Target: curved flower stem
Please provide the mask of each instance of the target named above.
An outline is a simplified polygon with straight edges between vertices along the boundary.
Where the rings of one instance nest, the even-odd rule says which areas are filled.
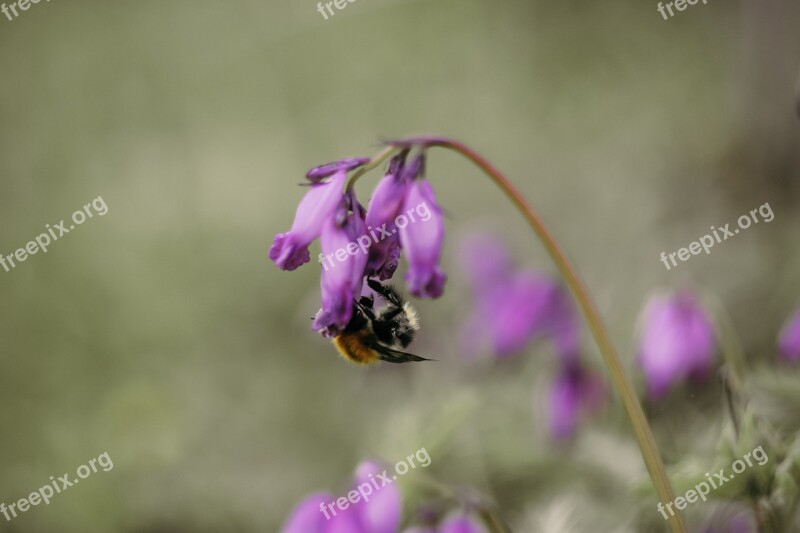
[[[398,141],[392,141],[387,144],[399,148],[417,146],[446,148],[457,152],[471,161],[487,174],[501,189],[522,214],[545,247],[575,298],[597,343],[610,374],[612,382],[621,399],[626,412],[630,420],[646,466],[660,501],[665,505],[673,501],[674,496],[653,436],[633,387],[624,370],[613,344],[584,284],[560,247],[543,223],[516,187],[488,161],[465,145],[454,140],[438,137],[417,137]],[[686,527],[680,514],[677,510],[675,514],[670,516],[669,522],[672,533],[685,532]]]
[[[375,156],[371,158],[371,160],[354,171],[347,183],[346,187],[346,191],[352,190],[357,180],[366,173],[378,166],[392,155],[396,150],[396,148],[392,146],[388,146]]]

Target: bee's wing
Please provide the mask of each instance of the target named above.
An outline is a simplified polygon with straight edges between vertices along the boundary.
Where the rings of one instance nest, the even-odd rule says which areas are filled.
[[[433,360],[405,352],[393,349],[378,343],[372,343],[368,346],[378,353],[379,360],[380,359],[387,362],[396,363],[402,363],[424,361],[429,361]]]

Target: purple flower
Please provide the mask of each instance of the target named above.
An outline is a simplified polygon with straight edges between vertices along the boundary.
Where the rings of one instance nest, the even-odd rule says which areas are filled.
[[[407,254],[409,269],[407,275],[411,293],[420,297],[437,297],[442,294],[445,277],[439,268],[444,228],[441,212],[430,184],[424,180],[424,154],[419,154],[407,164],[408,150],[404,150],[391,159],[388,171],[373,193],[368,211],[359,204],[352,189],[344,190],[348,172],[370,162],[365,158],[349,158],[312,168],[306,175],[312,184],[298,206],[291,231],[276,235],[268,256],[279,268],[292,271],[310,260],[309,245],[319,237],[322,251],[319,258],[324,270],[321,276],[322,306],[315,318],[311,328],[325,336],[338,336],[353,317],[354,303],[361,295],[365,278],[389,279],[394,275],[403,249]]]
[[[396,485],[391,484],[383,486],[369,497],[370,501],[356,504],[361,526],[364,533],[394,533],[398,530],[401,518],[402,506],[402,495]],[[361,486],[374,486],[371,481],[376,474],[382,473],[384,469],[374,462],[367,461],[360,464],[356,470],[354,488]]]
[[[405,213],[419,211],[420,206],[425,206],[430,214],[430,218],[426,221],[411,222],[406,218],[407,223],[403,226],[398,225],[401,246],[405,252],[409,267],[406,277],[410,292],[416,297],[439,298],[442,294],[446,277],[440,269],[439,264],[444,238],[444,222],[441,209],[438,204],[433,190],[429,182],[423,179],[415,179],[408,187],[402,210]]]
[[[649,394],[653,398],[662,397],[675,383],[684,381],[688,378],[703,379],[708,375],[712,367],[716,345],[714,329],[710,319],[691,293],[685,291],[672,295],[657,295],[652,297],[646,307],[644,314],[644,322],[639,355],[639,361],[643,369]]]
[[[366,488],[359,492],[357,487],[365,485],[372,489],[371,477],[383,471],[378,464],[371,462],[363,462],[356,470],[354,488],[345,498],[347,507],[343,510],[337,503],[342,498],[337,498],[326,492],[312,494],[297,505],[282,529],[282,533],[396,533],[399,529],[402,507],[402,500],[400,492],[395,485],[387,485],[368,494]],[[367,494],[367,499],[362,498],[361,493]]]
[[[367,269],[367,274],[376,275],[382,280],[391,278],[398,265],[400,250],[399,238],[394,220],[399,215],[404,203],[409,181],[404,172],[404,165],[406,153],[405,152],[392,159],[387,173],[376,186],[369,203],[366,216],[367,231],[376,232],[380,240],[370,248]]]
[[[344,260],[330,267],[324,262],[321,277],[322,307],[313,322],[313,329],[329,336],[338,334],[347,324],[352,316],[353,303],[361,294],[367,257],[354,243],[358,237],[364,234],[366,228],[357,207],[356,212],[342,215],[345,219],[341,224],[337,222],[338,215],[325,223],[321,237],[322,255],[335,254],[344,255]]]
[[[306,263],[311,259],[308,247],[315,239],[321,235],[324,225],[332,216],[343,200],[343,190],[346,177],[346,171],[341,171],[334,174],[326,181],[312,184],[310,189],[304,196],[298,206],[292,227],[289,232],[276,235],[272,246],[269,251],[269,258],[281,269],[291,271]]]
[[[515,271],[507,252],[499,239],[489,235],[480,234],[468,238],[461,247],[461,258],[475,296],[475,309],[466,329],[468,347],[480,346],[487,335],[492,352],[501,357],[520,352],[533,339],[545,335],[552,341],[563,363],[578,361],[580,330],[575,310],[569,295],[559,284],[545,276],[529,270]]]
[[[779,353],[784,360],[791,361],[800,361],[800,311],[798,311],[789,321],[785,326],[780,335],[779,344]]]
[[[570,364],[564,365],[551,385],[549,397],[549,424],[551,435],[557,440],[569,439],[574,434],[581,417],[598,409],[605,403],[606,391],[604,382],[599,376],[585,369],[581,365]]]
[[[282,533],[321,533],[327,530],[326,518],[320,510],[326,504],[333,499],[330,493],[324,492],[312,494],[297,505],[282,529]]]

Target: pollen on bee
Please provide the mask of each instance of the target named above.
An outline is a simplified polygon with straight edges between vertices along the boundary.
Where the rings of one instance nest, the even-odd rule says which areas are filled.
[[[333,339],[334,344],[342,356],[349,361],[358,364],[366,365],[373,364],[379,361],[378,354],[364,344],[364,338],[369,334],[363,330],[358,332],[341,334]]]

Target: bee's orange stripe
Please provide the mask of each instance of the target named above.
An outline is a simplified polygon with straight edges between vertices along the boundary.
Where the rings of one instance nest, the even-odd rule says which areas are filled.
[[[368,334],[365,332],[356,332],[354,333],[343,334],[334,338],[333,342],[342,356],[349,361],[359,364],[372,364],[378,361],[378,354],[373,350],[364,345],[364,337]]]

